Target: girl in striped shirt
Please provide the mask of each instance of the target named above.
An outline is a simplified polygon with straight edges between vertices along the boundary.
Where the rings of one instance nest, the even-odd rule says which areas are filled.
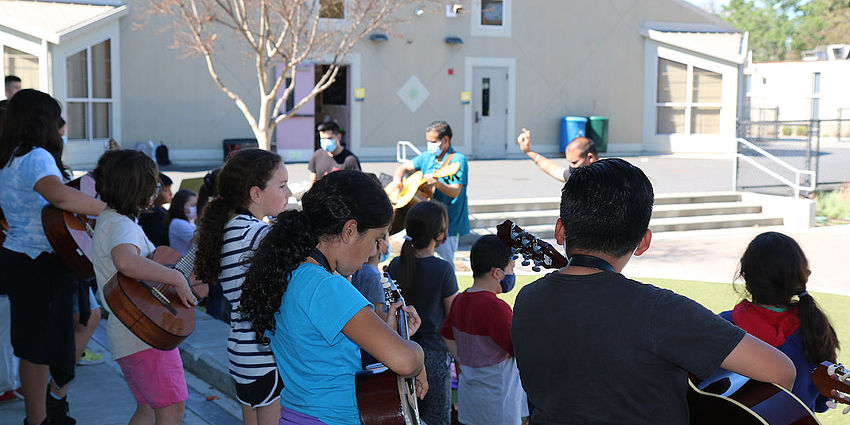
[[[218,176],[218,197],[207,204],[201,214],[199,226],[199,239],[195,272],[197,278],[209,284],[221,284],[224,295],[231,307],[231,329],[227,344],[231,375],[235,382],[237,397],[242,405],[243,423],[247,425],[277,424],[280,417],[281,407],[278,401],[283,386],[270,348],[259,343],[250,323],[239,312],[242,287],[252,254],[270,228],[261,218],[281,214],[291,193],[288,187],[288,172],[280,156],[264,149],[239,150],[226,162]]]

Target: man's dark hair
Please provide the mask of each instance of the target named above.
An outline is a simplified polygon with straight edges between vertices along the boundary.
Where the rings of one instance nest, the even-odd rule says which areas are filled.
[[[4,83],[7,88],[11,83],[15,82],[19,83],[23,81],[18,77],[14,75],[7,75],[4,80]]]
[[[484,235],[477,240],[473,245],[470,252],[470,259],[474,278],[488,274],[492,268],[504,269],[509,263],[511,259],[511,252],[501,241],[496,235]]]
[[[161,172],[160,171],[158,175],[161,186],[161,187],[165,187],[172,186],[173,182],[171,178]]]
[[[320,124],[317,128],[317,132],[331,132],[335,134],[342,134],[339,126],[336,122],[330,121],[328,122],[324,122]]]
[[[452,137],[452,130],[450,126],[447,122],[443,121],[434,121],[428,125],[426,129],[426,133],[431,132],[436,132],[439,140],[442,140],[443,137],[448,136],[450,141]]]
[[[591,252],[599,252],[619,257],[628,254],[637,247],[648,228],[654,200],[654,195],[651,183],[641,169],[621,159],[605,159],[586,166],[575,169],[562,190],[560,217],[564,227],[567,250],[580,249]]]

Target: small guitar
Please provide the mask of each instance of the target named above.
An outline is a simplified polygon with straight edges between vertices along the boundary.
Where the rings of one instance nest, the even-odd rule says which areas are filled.
[[[409,208],[420,202],[430,200],[433,195],[433,190],[425,187],[427,181],[425,176],[421,171],[417,171],[403,180],[401,189],[391,184],[385,186],[385,191],[393,206],[396,211],[393,221],[390,227],[390,233],[394,234],[400,231],[404,228],[404,219]],[[456,174],[460,168],[460,163],[450,163],[436,170],[431,176],[435,178],[439,178],[448,177]]]
[[[91,281],[96,279],[91,261],[91,248],[96,218],[65,211],[49,204],[42,209],[42,222],[45,234],[50,244],[60,259],[80,281]],[[72,187],[94,198],[97,197],[94,179],[89,173],[69,182],[67,186]]]
[[[837,408],[839,403],[850,405],[850,372],[841,365],[828,362],[823,362],[811,373],[811,378],[821,395],[830,399],[826,404],[831,408]],[[843,414],[850,414],[850,406],[844,408]]]
[[[819,424],[814,414],[793,394],[778,385],[757,381],[720,368],[715,374],[700,383],[690,378],[687,397],[690,416],[690,424],[697,425],[735,424],[794,425],[815,425]]]
[[[504,245],[512,251],[513,258],[517,259],[521,253],[524,259],[522,265],[527,266],[533,263],[533,271],[540,271],[541,268],[554,269],[561,268],[567,266],[568,262],[567,258],[555,249],[552,245],[529,233],[509,220],[506,220],[497,226],[497,235]]]
[[[404,378],[396,374],[380,363],[376,363],[357,373],[355,377],[355,385],[361,422],[364,425],[420,425],[420,420],[415,388],[415,378]],[[391,304],[400,301],[405,306],[404,300],[399,290],[394,284],[387,273],[383,273],[382,284],[385,295],[385,304],[388,309]],[[409,336],[407,324],[407,314],[401,307],[398,311],[398,332],[404,339],[409,340]]]
[[[195,329],[195,309],[186,307],[178,300],[175,287],[167,284],[141,281],[127,277],[119,272],[103,287],[104,299],[117,318],[131,331],[142,340],[153,347],[162,350],[169,350],[175,348]],[[206,297],[209,287],[205,284],[196,282],[192,276],[194,266],[196,246],[183,257],[175,250],[166,246],[160,246],[150,256],[151,260],[163,265],[175,268],[186,276],[193,291],[200,298]]]

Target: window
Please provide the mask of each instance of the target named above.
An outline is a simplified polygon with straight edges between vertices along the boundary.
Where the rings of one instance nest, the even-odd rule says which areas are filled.
[[[720,130],[720,115],[722,103],[722,74],[662,58],[658,58],[657,91],[656,97],[657,117],[656,134],[718,134]]]
[[[112,119],[113,109],[111,63],[111,43],[109,39],[98,44],[82,50],[66,58],[67,98],[66,113],[67,123],[67,132],[69,140],[104,140],[112,137]]]
[[[344,10],[344,0],[319,0],[319,14],[320,18],[331,19],[345,19]]]
[[[503,26],[503,0],[481,0],[481,25],[490,26]]]
[[[37,57],[7,46],[3,50],[3,57],[6,75],[15,75],[22,79],[21,88],[28,88],[39,89],[39,62]]]

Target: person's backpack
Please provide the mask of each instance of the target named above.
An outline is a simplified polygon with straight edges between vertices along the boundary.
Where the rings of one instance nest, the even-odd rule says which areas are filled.
[[[158,145],[155,150],[155,155],[156,161],[159,166],[166,166],[172,164],[169,158],[169,154],[167,146],[163,144]]]

